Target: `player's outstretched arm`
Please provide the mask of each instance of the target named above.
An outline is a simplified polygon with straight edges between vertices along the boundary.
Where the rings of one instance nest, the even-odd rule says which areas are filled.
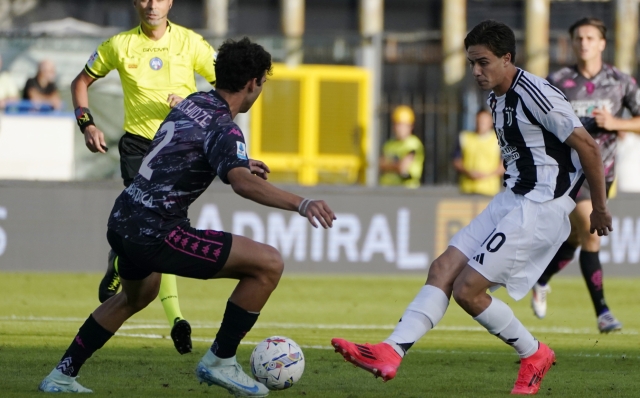
[[[593,210],[590,216],[591,225],[590,230],[591,233],[597,232],[598,236],[607,235],[612,229],[612,218],[606,206],[606,199],[604,173],[602,159],[598,145],[583,127],[579,127],[574,129],[573,133],[566,139],[565,143],[576,150],[578,154],[586,177],[589,184],[592,198],[592,204]]]
[[[71,89],[72,99],[77,120],[85,119],[91,123],[84,127],[83,131],[85,138],[85,143],[88,149],[92,152],[106,153],[107,148],[103,132],[94,125],[89,112],[88,88],[96,79],[90,76],[83,70],[78,75],[71,84]]]
[[[326,203],[322,200],[316,200],[306,199],[292,193],[279,189],[266,181],[266,175],[269,171],[268,167],[262,162],[251,160],[250,163],[251,170],[243,167],[238,167],[234,168],[227,173],[227,178],[234,191],[239,195],[262,205],[293,211],[298,211],[302,216],[306,217],[313,226],[317,227],[316,219],[324,228],[331,228],[336,217],[334,213]]]

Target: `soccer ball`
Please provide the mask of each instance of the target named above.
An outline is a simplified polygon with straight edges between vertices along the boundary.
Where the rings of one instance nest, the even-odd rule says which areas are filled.
[[[250,364],[252,373],[255,379],[263,384],[271,390],[280,390],[289,388],[299,381],[304,371],[305,365],[304,356],[300,347],[292,340],[288,338],[280,336],[272,336],[259,343],[254,349],[250,359]]]

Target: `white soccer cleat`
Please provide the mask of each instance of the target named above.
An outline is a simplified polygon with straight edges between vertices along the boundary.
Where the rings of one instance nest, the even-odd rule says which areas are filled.
[[[209,349],[204,357],[200,361],[196,369],[196,377],[200,383],[206,383],[210,386],[214,384],[226,389],[232,394],[236,396],[265,397],[269,394],[268,388],[262,384],[256,381],[245,373],[237,362],[235,357],[223,359],[215,356]]]
[[[547,294],[552,291],[550,285],[539,285],[537,282],[532,289],[532,296],[531,305],[535,315],[540,319],[544,318],[546,316],[547,306]]]
[[[597,320],[598,324],[598,328],[601,333],[608,333],[614,331],[620,331],[622,328],[622,323],[613,316],[610,311],[607,311],[599,315]]]
[[[93,393],[93,391],[84,387],[77,382],[75,377],[66,376],[56,369],[54,369],[40,384],[38,388],[40,391],[48,393]]]

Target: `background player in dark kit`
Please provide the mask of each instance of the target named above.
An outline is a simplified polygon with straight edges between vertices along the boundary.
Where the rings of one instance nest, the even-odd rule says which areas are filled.
[[[547,80],[566,96],[583,125],[599,145],[604,167],[608,195],[615,178],[615,161],[618,135],[620,131],[640,132],[640,94],[635,79],[610,65],[603,63],[602,54],[606,45],[606,27],[601,20],[593,18],[583,18],[574,23],[569,29],[577,65],[564,68],[550,75]],[[622,329],[622,324],[613,315],[609,309],[604,297],[602,266],[599,259],[600,237],[589,232],[589,215],[592,209],[590,187],[586,180],[576,198],[577,205],[571,215],[572,233],[562,246],[532,290],[532,307],[536,316],[543,318],[546,314],[547,305],[546,296],[550,289],[548,283],[551,277],[571,261],[577,248],[581,246],[580,266],[596,312],[598,327],[602,333]],[[629,110],[633,117],[629,119],[621,119],[625,108]]]

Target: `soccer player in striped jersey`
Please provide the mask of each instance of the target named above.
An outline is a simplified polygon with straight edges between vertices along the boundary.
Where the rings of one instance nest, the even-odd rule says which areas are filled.
[[[488,100],[498,141],[504,161],[506,190],[495,196],[486,209],[453,237],[448,248],[431,265],[426,283],[409,305],[389,339],[377,344],[356,344],[336,337],[331,343],[345,359],[385,380],[393,378],[407,350],[442,319],[448,306],[451,295],[463,309],[490,332],[515,349],[522,360],[512,394],[536,394],[543,378],[555,360],[555,353],[545,344],[536,340],[516,317],[508,305],[486,292],[504,286],[512,298],[519,300],[524,298],[570,232],[569,214],[575,207],[574,198],[585,176],[590,183],[592,196],[591,231],[606,236],[611,229],[611,216],[606,206],[604,173],[598,145],[584,128],[563,94],[547,82],[515,66],[515,35],[507,25],[494,21],[484,21],[472,29],[464,41],[473,76],[483,90],[492,90]]]
[[[190,30],[169,22],[168,15],[174,0],[134,0],[133,4],[140,18],[140,25],[128,31],[119,33],[102,43],[90,57],[84,69],[72,82],[72,97],[78,124],[85,137],[86,145],[91,152],[105,153],[107,149],[103,133],[95,124],[89,108],[88,87],[114,70],[118,70],[124,94],[124,135],[120,138],[119,146],[121,175],[125,186],[129,186],[137,174],[144,156],[158,128],[171,109],[188,95],[196,91],[194,71],[213,84],[215,80],[213,61],[215,52],[203,37]],[[171,328],[171,337],[179,354],[191,353],[192,345],[190,324],[184,319],[179,306],[177,284],[175,275],[167,275],[162,279],[159,296]],[[99,301],[103,302],[115,295],[120,285],[118,270],[118,259],[114,252],[109,251],[107,271],[99,286]]]
[[[577,65],[563,68],[548,77],[548,81],[563,92],[570,102],[577,116],[600,147],[605,173],[607,195],[615,179],[615,160],[617,148],[618,131],[640,132],[640,92],[634,78],[603,62],[602,55],[606,45],[606,27],[601,20],[593,18],[583,18],[574,23],[569,29]],[[589,184],[585,183],[578,192],[576,209],[570,215],[572,231],[532,290],[532,307],[536,316],[543,319],[546,314],[547,306],[546,296],[550,289],[549,282],[552,276],[566,266],[573,258],[577,248],[582,247],[579,256],[580,266],[595,309],[598,329],[603,333],[622,329],[622,324],[611,312],[605,300],[602,267],[599,259],[600,237],[589,233],[589,215],[591,211],[590,190]],[[621,118],[625,108],[629,110],[632,116],[629,120]]]

